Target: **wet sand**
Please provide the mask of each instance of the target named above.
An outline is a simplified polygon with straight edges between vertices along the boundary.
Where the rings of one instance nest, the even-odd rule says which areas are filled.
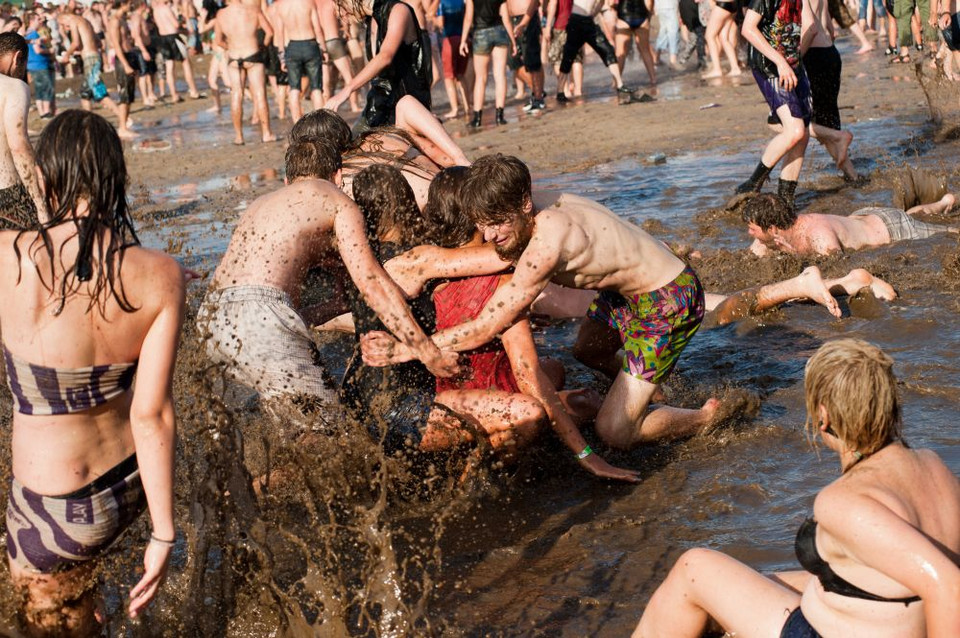
[[[347,431],[309,446],[291,446],[284,430],[297,428],[289,414],[274,418],[252,409],[242,393],[226,397],[196,347],[193,326],[187,327],[176,381],[181,432],[178,462],[178,560],[150,621],[138,629],[114,619],[114,635],[311,635],[620,636],[629,634],[651,593],[683,549],[699,545],[720,548],[761,569],[793,567],[792,543],[797,524],[808,514],[816,491],[840,474],[834,457],[814,454],[803,435],[802,367],[806,359],[826,338],[855,335],[879,344],[895,358],[905,405],[905,432],[912,445],[934,448],[960,474],[960,441],[954,421],[960,405],[960,360],[951,346],[960,339],[960,268],[956,236],[948,235],[823,259],[755,258],[745,252],[750,240],[737,215],[719,209],[733,188],[752,170],[767,139],[766,107],[750,77],[708,85],[689,75],[665,74],[655,103],[616,106],[602,68],[592,60],[585,102],[525,117],[516,102],[507,107],[508,125],[469,133],[460,121],[448,126],[471,158],[492,151],[516,154],[529,163],[539,187],[563,188],[595,198],[664,239],[699,249],[704,255],[693,262],[708,290],[726,292],[791,276],[813,263],[831,277],[861,266],[893,283],[902,297],[889,305],[867,297],[842,301],[845,318],[836,321],[819,306],[797,304],[739,324],[703,331],[691,343],[666,389],[671,404],[696,407],[709,395],[742,388],[763,400],[758,416],[699,439],[604,456],[613,462],[643,469],[640,486],[614,485],[590,478],[548,433],[517,469],[483,471],[465,486],[457,486],[440,470],[444,462],[461,469],[465,460],[438,461],[426,488],[403,478],[407,468],[379,457],[361,433]],[[202,112],[209,102],[190,102],[133,114],[144,137],[169,140],[172,150],[143,153],[127,147],[131,194],[145,244],[171,251],[190,266],[211,272],[244,205],[280,183],[284,144],[259,144],[249,127],[247,147],[233,148],[229,116]],[[843,184],[824,150],[811,142],[799,190],[799,205],[810,211],[844,213],[864,205],[889,203],[897,169],[905,163],[944,175],[952,191],[960,188],[954,127],[960,124],[955,86],[932,90],[941,121],[932,123],[930,105],[912,68],[889,65],[880,53],[856,57],[844,39],[843,119],[857,137],[850,155],[871,181],[859,189]],[[578,324],[560,321],[536,333],[540,350],[568,363],[570,384],[603,387],[603,380],[577,365],[567,353]],[[146,531],[143,520],[125,543],[126,555],[108,560],[108,609],[116,610],[139,562]],[[258,498],[249,487],[250,477],[277,466],[295,468],[266,498]],[[336,371],[350,351],[349,340],[324,337],[324,354]],[[13,608],[10,594],[0,589],[0,629]],[[629,59],[626,82],[636,84],[641,65]],[[9,468],[9,428],[3,428],[3,468]],[[9,424],[9,399],[0,404]]]

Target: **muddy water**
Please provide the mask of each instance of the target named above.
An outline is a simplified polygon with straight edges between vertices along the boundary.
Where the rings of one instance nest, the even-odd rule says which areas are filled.
[[[586,476],[560,445],[547,435],[518,468],[497,469],[485,461],[465,484],[455,482],[471,458],[387,459],[366,436],[337,415],[301,417],[253,404],[246,393],[227,386],[197,350],[194,328],[187,328],[176,380],[180,426],[177,503],[180,540],[168,584],[146,622],[133,626],[119,613],[149,531],[142,520],[105,568],[112,636],[197,636],[492,635],[617,636],[629,634],[650,594],[682,550],[697,544],[720,548],[762,569],[792,567],[792,537],[818,489],[839,475],[834,457],[813,453],[803,435],[803,362],[827,338],[854,335],[874,341],[895,357],[904,400],[906,432],[913,445],[933,448],[960,474],[960,442],[954,420],[960,406],[960,360],[951,346],[960,339],[960,284],[956,239],[947,236],[822,260],[804,261],[789,257],[760,261],[743,253],[749,239],[735,216],[714,210],[755,162],[760,149],[731,146],[706,152],[630,157],[574,175],[538,174],[538,186],[567,189],[593,197],[664,238],[699,248],[704,256],[692,262],[710,291],[730,291],[794,275],[813,262],[831,277],[860,266],[888,279],[902,296],[890,305],[866,298],[843,301],[844,318],[836,321],[818,306],[794,305],[757,319],[699,333],[666,388],[671,404],[696,407],[712,394],[742,387],[763,399],[758,417],[700,439],[607,456],[611,461],[643,469],[643,483],[634,487],[603,483]],[[870,185],[853,190],[832,174],[824,151],[812,146],[799,201],[812,210],[849,211],[863,204],[889,202],[893,169],[905,162],[945,173],[954,191],[959,185],[953,144],[933,145],[937,130],[920,116],[858,119],[844,112],[858,140],[853,152],[859,170],[872,175]],[[139,223],[145,244],[177,253],[188,265],[209,268],[227,243],[238,211],[280,179],[267,170],[208,180],[184,180],[131,194],[153,212]],[[560,322],[536,333],[540,349],[568,363],[570,384],[604,386],[567,355],[577,322]],[[336,371],[351,351],[348,339],[326,338],[323,353]],[[11,625],[12,593],[0,588],[0,629]],[[186,121],[187,136],[210,123],[200,114]],[[258,476],[271,477],[258,496],[249,485]],[[8,421],[9,399],[0,403]]]

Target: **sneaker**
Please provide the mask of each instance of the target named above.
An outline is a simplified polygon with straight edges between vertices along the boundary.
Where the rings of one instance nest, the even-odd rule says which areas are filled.
[[[545,100],[545,95],[539,98],[535,98],[531,97],[530,101],[523,107],[523,111],[528,112],[532,112],[546,109]]]
[[[570,102],[570,100],[563,92],[559,92],[556,97],[556,100],[558,104],[565,104]]]
[[[534,99],[532,95],[531,96],[527,103],[521,108],[525,112],[531,112],[537,109],[536,104],[537,100]]]

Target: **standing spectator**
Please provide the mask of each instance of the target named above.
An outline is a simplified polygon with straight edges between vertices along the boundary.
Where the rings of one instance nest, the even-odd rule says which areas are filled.
[[[678,0],[657,0],[655,9],[659,20],[659,28],[656,46],[658,54],[667,51],[670,65],[675,68],[678,64],[679,18],[679,5]]]
[[[507,89],[506,70],[508,55],[516,50],[515,40],[504,0],[466,0],[465,14],[460,45],[460,53],[465,56],[469,53],[469,39],[472,34],[473,64],[475,75],[473,91],[473,117],[468,126],[476,128],[481,126],[483,109],[487,80],[491,62],[495,88],[495,121],[497,125],[506,124],[504,109]]]
[[[647,71],[651,86],[656,86],[656,72],[654,56],[650,41],[650,9],[647,5],[647,0],[619,0],[616,10],[615,37],[615,47],[618,64],[621,74],[623,73],[626,59],[631,45],[631,40],[635,42],[637,51],[643,62]]]
[[[584,72],[583,62],[584,56],[582,49],[577,52],[572,67],[570,86],[559,83],[560,74],[559,67],[561,61],[566,40],[566,25],[572,12],[573,0],[549,0],[547,6],[546,27],[544,31],[544,43],[548,51],[548,59],[554,66],[554,70],[558,79],[557,102],[562,104],[568,102],[570,97],[578,97],[582,95]]]
[[[49,32],[43,24],[41,17],[35,13],[30,13],[28,19],[28,30],[25,38],[29,46],[27,69],[33,89],[38,113],[41,119],[48,119],[55,115],[55,100],[54,59],[51,47],[52,45]]]
[[[464,82],[468,66],[469,58],[461,53],[460,47],[465,13],[465,0],[438,0],[438,13],[442,23],[442,32],[441,57],[443,70],[444,84],[450,106],[450,110],[444,115],[445,120],[458,117],[460,113],[459,106],[462,102],[464,113],[469,113],[470,107]]]

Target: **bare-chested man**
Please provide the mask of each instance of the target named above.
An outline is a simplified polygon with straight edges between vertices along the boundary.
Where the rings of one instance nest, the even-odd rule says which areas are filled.
[[[265,58],[257,36],[257,29],[263,29],[265,44],[270,42],[273,36],[273,29],[262,11],[258,0],[233,0],[218,12],[215,19],[215,36],[214,45],[224,48],[227,52],[231,91],[231,112],[235,133],[234,144],[243,145],[243,104],[244,88],[249,86],[253,99],[255,112],[261,127],[261,138],[263,142],[271,142],[277,139],[270,129],[270,118],[266,98]]]
[[[443,349],[469,350],[486,344],[526,310],[551,281],[566,287],[600,290],[580,331],[574,353],[582,362],[615,375],[614,383],[596,419],[596,431],[607,444],[625,449],[640,443],[695,434],[711,426],[719,416],[720,402],[711,398],[698,410],[663,407],[647,414],[648,404],[703,321],[704,293],[696,274],[662,243],[594,201],[568,194],[531,193],[531,176],[526,166],[513,156],[483,156],[473,164],[461,192],[463,209],[483,232],[486,240],[495,243],[500,256],[517,264],[512,281],[498,290],[475,320],[433,335],[434,342]],[[382,333],[372,334],[363,339],[365,361],[376,366],[409,358],[404,348]],[[616,365],[615,354],[621,347],[626,351],[622,366]]]
[[[115,0],[108,15],[106,39],[116,53],[115,68],[115,73],[119,96],[119,110],[121,120],[126,120],[129,116],[130,107],[134,100],[137,81],[137,71],[135,67],[137,61],[127,19],[130,12],[130,0]]]
[[[36,225],[40,211],[40,219],[47,221],[46,209],[38,179],[33,151],[28,138],[27,121],[30,103],[29,87],[26,83],[27,43],[19,34],[8,32],[0,34],[0,115],[2,119],[2,133],[0,137],[0,230],[22,230]]]
[[[319,16],[321,28],[325,42],[328,59],[340,74],[345,84],[349,84],[353,79],[354,74],[346,39],[343,37],[340,13],[334,0],[314,0]],[[356,92],[350,94],[349,102],[351,111],[356,112],[360,111],[359,97]],[[328,93],[334,88],[331,82],[324,86],[324,100],[329,99]]]
[[[149,10],[149,6],[141,0],[132,0],[128,17],[128,28],[132,38],[133,46],[129,60],[137,62],[134,66],[138,71],[138,82],[141,96],[144,106],[152,106],[156,104],[157,98],[154,88],[154,78],[158,71],[155,58],[156,49],[152,45],[151,37],[146,16]]]
[[[927,238],[935,234],[945,232],[960,233],[960,228],[943,225],[925,223],[914,219],[913,215],[920,214],[942,215],[952,208],[956,200],[954,196],[948,193],[935,203],[916,206],[905,212],[896,208],[869,207],[856,210],[849,217],[821,214],[798,214],[781,198],[772,194],[758,194],[744,205],[742,215],[754,240],[750,250],[760,256],[768,255],[771,250],[802,255],[824,255],[839,251],[884,245],[902,240]]]
[[[185,81],[191,98],[197,99],[201,97],[195,83],[190,57],[179,35],[180,25],[180,15],[174,10],[180,8],[168,0],[153,0],[151,4],[154,18],[159,33],[158,49],[165,59],[166,79],[171,99],[175,102],[183,101],[176,88],[176,79],[175,62],[181,62]]]
[[[118,106],[110,97],[102,78],[102,63],[99,47],[99,42],[90,23],[81,16],[74,13],[75,2],[71,0],[60,14],[57,20],[63,34],[69,35],[70,45],[61,58],[61,63],[68,63],[76,51],[80,51],[86,80],[80,92],[82,106],[86,110],[92,110],[92,102],[102,102],[111,110],[118,119],[118,134],[121,138],[128,139],[137,137],[136,133],[129,129],[129,118],[122,118]]]
[[[324,378],[325,373],[314,357],[315,347],[303,317],[297,312],[300,288],[307,271],[338,251],[360,293],[387,326],[408,344],[435,375],[446,376],[456,371],[456,354],[440,352],[418,327],[400,290],[378,263],[366,239],[364,219],[356,204],[336,187],[340,174],[340,155],[331,144],[315,139],[293,141],[286,154],[287,186],[254,200],[239,222],[200,311],[198,323],[212,357],[227,364],[228,369],[238,380],[256,388],[263,397],[307,395],[323,402],[335,401],[336,390]]]
[[[308,80],[308,89],[314,109],[322,108],[322,54],[321,47],[324,37],[320,24],[319,16],[314,0],[277,0],[272,7],[274,16],[275,40],[282,60],[284,60],[289,82],[289,96],[292,121],[298,121],[303,113],[301,102],[301,84],[304,77]]]

